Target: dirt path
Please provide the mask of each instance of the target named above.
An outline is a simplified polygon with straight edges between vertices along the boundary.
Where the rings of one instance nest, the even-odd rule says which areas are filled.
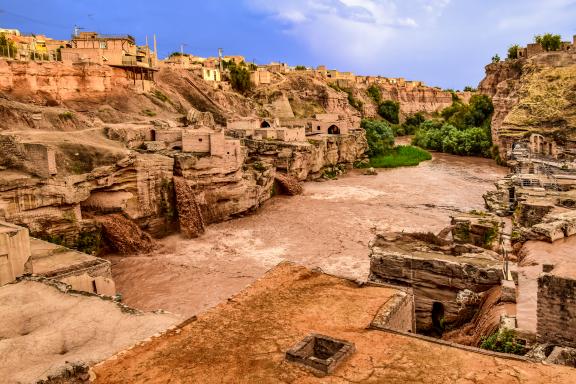
[[[355,171],[339,180],[320,183],[306,183],[304,195],[293,197],[277,197],[268,202],[255,215],[211,226],[203,237],[195,240],[183,240],[176,236],[164,240],[165,250],[152,255],[126,258],[112,257],[114,279],[127,304],[140,308],[152,310],[160,308],[189,316],[214,305],[242,289],[280,261],[286,259],[311,267],[319,267],[328,273],[360,279],[366,279],[369,267],[368,244],[377,231],[394,230],[438,232],[449,224],[451,214],[474,209],[483,209],[482,193],[492,188],[495,181],[506,174],[506,170],[485,159],[466,158],[437,154],[433,160],[416,167],[381,171],[377,176],[365,176]]]

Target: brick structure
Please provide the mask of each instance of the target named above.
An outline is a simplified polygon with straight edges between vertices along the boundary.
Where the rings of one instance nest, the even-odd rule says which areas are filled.
[[[537,318],[537,335],[539,342],[548,343],[576,348],[576,278],[572,276],[557,275],[554,272],[541,275],[538,279]]]

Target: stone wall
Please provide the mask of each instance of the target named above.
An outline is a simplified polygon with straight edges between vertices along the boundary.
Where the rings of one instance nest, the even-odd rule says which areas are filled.
[[[416,332],[414,300],[414,296],[410,293],[404,292],[398,292],[391,297],[379,310],[372,322],[370,326],[373,328],[382,329],[389,329],[401,332]]]
[[[552,274],[543,274],[538,279],[537,316],[537,335],[539,342],[548,343],[576,348],[576,279]]]

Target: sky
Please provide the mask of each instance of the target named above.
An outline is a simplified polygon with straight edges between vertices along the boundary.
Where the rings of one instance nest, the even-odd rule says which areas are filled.
[[[244,55],[248,61],[264,64],[274,61],[286,62],[291,65],[324,66],[363,75],[377,75],[423,81],[427,84],[444,88],[461,89],[465,86],[476,86],[484,75],[484,67],[497,52],[502,58],[511,44],[524,45],[532,41],[535,35],[549,32],[563,35],[563,39],[571,41],[576,32],[576,0],[288,0],[113,0],[0,0],[0,28],[16,28],[25,33],[43,34],[57,39],[69,39],[75,26],[105,34],[132,34],[142,44],[156,34],[159,57],[165,57],[183,46],[186,53],[201,56],[216,56],[218,48],[223,48],[225,55]]]

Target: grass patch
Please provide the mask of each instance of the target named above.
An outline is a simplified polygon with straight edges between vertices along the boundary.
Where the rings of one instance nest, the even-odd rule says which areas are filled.
[[[386,154],[377,156],[371,158],[368,167],[381,168],[393,168],[407,166],[417,166],[420,162],[430,160],[432,157],[430,153],[420,148],[412,146],[398,146]]]

